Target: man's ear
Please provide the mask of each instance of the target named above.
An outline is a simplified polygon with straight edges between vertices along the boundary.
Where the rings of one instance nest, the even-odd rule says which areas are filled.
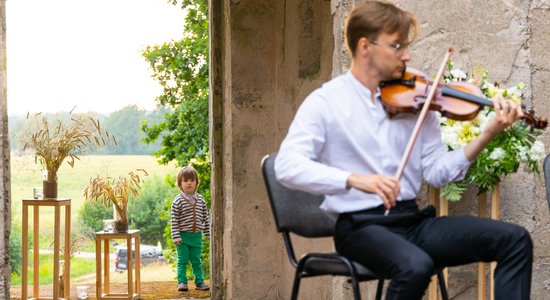
[[[366,37],[363,37],[359,39],[357,43],[357,47],[356,49],[359,54],[364,54],[368,51],[370,50],[371,45]]]

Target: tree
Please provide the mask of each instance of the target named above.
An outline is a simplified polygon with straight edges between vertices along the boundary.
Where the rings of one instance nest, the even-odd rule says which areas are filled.
[[[200,161],[206,161],[208,154],[208,22],[207,0],[181,0],[181,6],[185,13],[185,22],[183,39],[169,42],[155,46],[148,46],[143,53],[153,72],[152,77],[157,80],[163,89],[163,93],[156,99],[160,105],[172,108],[173,110],[165,114],[165,120],[151,125],[147,122],[142,123],[142,131],[146,133],[145,142],[152,143],[162,136],[162,148],[154,154],[165,164],[175,159],[180,165],[186,165],[194,158]],[[175,6],[180,1],[170,0]]]
[[[92,201],[84,201],[79,211],[80,220],[82,220],[83,227],[88,228],[93,231],[96,232],[103,230],[103,220],[113,218],[113,207],[107,207],[100,202]]]
[[[11,269],[11,273],[19,275],[21,274],[22,260],[22,229],[19,223],[14,222],[11,226],[11,231],[9,239],[9,249],[10,253],[9,258]]]
[[[164,231],[169,221],[165,218],[159,218],[163,211],[166,201],[175,197],[179,192],[177,187],[159,177],[152,177],[145,182],[139,195],[129,203],[128,214],[130,221],[130,227],[140,229],[140,234],[142,243],[156,245],[158,241],[162,240]],[[164,247],[166,244],[163,239],[162,243]]]
[[[2,178],[2,184],[0,184],[0,213],[1,217],[0,224],[0,252],[0,295],[10,299],[10,254],[9,249],[10,243],[9,239],[10,233],[11,208],[10,173],[10,154],[8,128],[7,101],[6,42],[6,4],[5,0],[0,0],[0,94],[0,156],[2,160],[0,167],[0,178]]]
[[[97,153],[108,154],[128,154],[149,155],[160,147],[160,143],[151,143],[147,145],[139,141],[144,138],[145,134],[140,131],[140,122],[143,120],[149,120],[153,121],[159,119],[155,116],[160,111],[164,112],[164,109],[158,109],[152,112],[147,112],[146,110],[138,108],[136,105],[128,105],[117,111],[113,112],[104,119],[103,123],[103,127],[111,133],[117,140],[117,146],[111,145],[110,146],[97,149]]]

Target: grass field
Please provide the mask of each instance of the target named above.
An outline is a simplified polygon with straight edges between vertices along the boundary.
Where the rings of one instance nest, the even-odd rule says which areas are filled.
[[[90,177],[99,175],[117,177],[139,168],[144,169],[152,176],[164,177],[168,173],[175,174],[177,170],[175,164],[169,165],[159,165],[155,158],[151,156],[129,155],[105,155],[101,156],[82,156],[80,160],[75,162],[75,167],[71,168],[67,163],[63,164],[58,173],[58,198],[71,198],[71,214],[73,222],[77,221],[76,216],[84,200],[83,193]],[[12,222],[21,222],[22,199],[32,198],[33,187],[42,187],[42,171],[39,164],[35,164],[33,156],[11,156],[11,176]],[[53,208],[47,207],[40,207],[40,226],[45,229],[53,227]],[[32,210],[30,210],[28,219],[32,219]]]
[[[78,278],[84,275],[94,273],[96,269],[95,259],[73,257],[71,260],[71,278]],[[40,263],[39,267],[40,279],[40,284],[51,284],[53,281],[53,255],[49,254],[40,254]],[[12,275],[11,280],[11,284],[15,286],[21,285],[21,277],[17,275]],[[33,271],[32,267],[29,267],[28,272],[29,285],[32,285],[34,281],[33,278]],[[31,255],[29,263],[29,266],[33,266],[32,257]],[[62,268],[60,268],[60,272],[62,272]]]

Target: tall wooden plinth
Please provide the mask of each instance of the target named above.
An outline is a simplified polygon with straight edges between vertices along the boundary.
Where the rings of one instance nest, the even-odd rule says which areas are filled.
[[[64,253],[70,253],[71,203],[71,199],[65,198],[58,198],[54,199],[23,199],[22,218],[22,299],[69,299],[70,291],[70,257],[64,257],[64,267],[63,274],[64,294],[60,295],[59,289],[60,285],[60,250],[61,232],[60,228],[61,220],[61,207],[65,206],[64,245]],[[39,295],[39,249],[40,207],[49,206],[54,207],[54,239],[53,248],[53,298],[44,298]],[[28,212],[30,206],[33,207],[33,282],[32,298],[28,298],[28,257],[29,253],[28,242],[29,227]]]

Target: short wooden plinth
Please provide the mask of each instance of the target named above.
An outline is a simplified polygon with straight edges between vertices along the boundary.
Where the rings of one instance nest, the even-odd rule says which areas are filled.
[[[130,230],[127,232],[96,232],[96,291],[97,299],[139,299],[141,290],[140,279],[140,239],[139,230]],[[122,239],[126,240],[127,248],[127,279],[128,293],[111,293],[110,288],[110,239]],[[132,249],[135,245],[134,256],[132,254]],[[102,243],[103,245],[103,259],[102,256]],[[134,264],[135,266],[135,279],[134,276]],[[135,264],[133,261],[135,256]]]

